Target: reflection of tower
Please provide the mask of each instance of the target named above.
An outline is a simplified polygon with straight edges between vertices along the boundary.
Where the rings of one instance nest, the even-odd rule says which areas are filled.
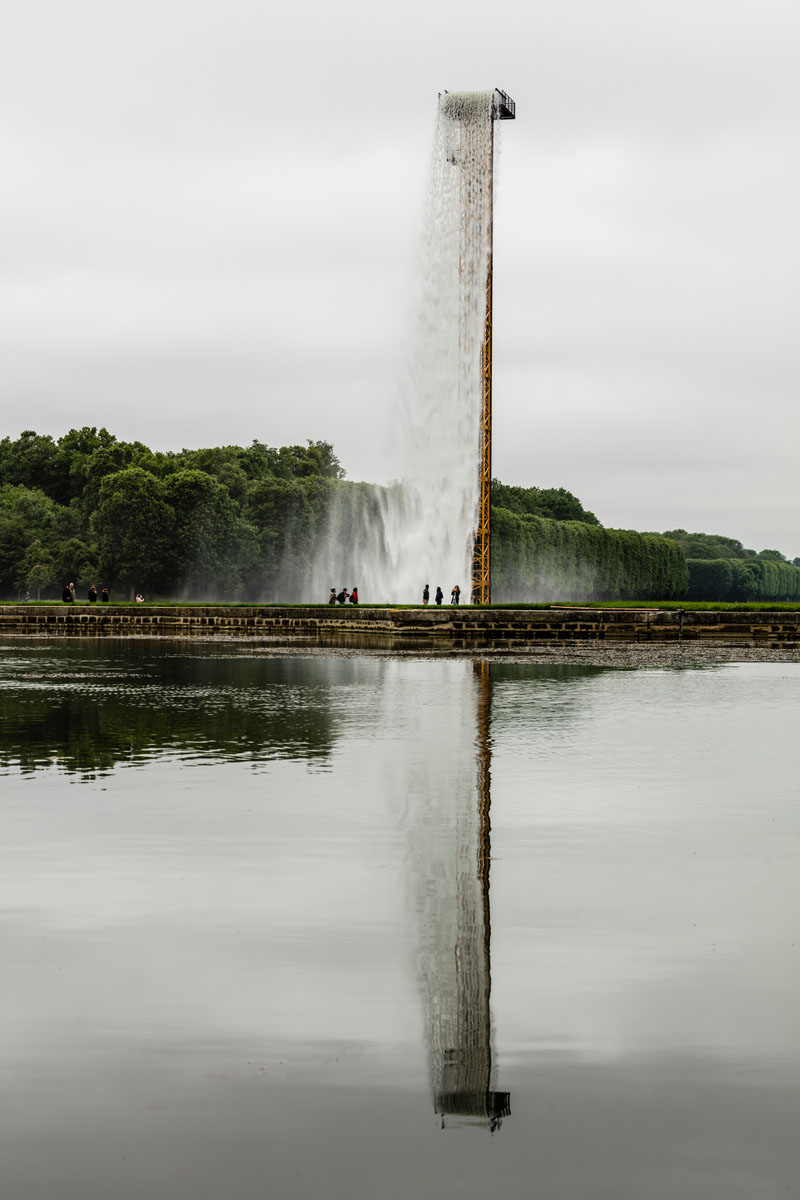
[[[444,1127],[449,1117],[487,1125],[494,1131],[510,1112],[509,1093],[494,1091],[492,1059],[489,878],[490,858],[490,788],[491,754],[490,725],[491,687],[489,662],[482,661],[472,664],[477,706],[477,796],[470,790],[471,812],[459,812],[453,835],[455,839],[455,903],[454,944],[443,948],[437,967],[439,1005],[432,1015],[430,1050],[434,1105]]]

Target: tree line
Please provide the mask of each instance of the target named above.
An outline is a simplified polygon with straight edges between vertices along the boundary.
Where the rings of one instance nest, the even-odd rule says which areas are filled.
[[[800,557],[795,557],[790,563],[778,549],[764,549],[759,552],[747,548],[737,539],[677,529],[665,532],[665,536],[678,543],[686,556],[689,576],[686,594],[688,600],[747,602],[777,600],[785,601],[800,600]]]
[[[658,535],[613,529],[573,520],[561,521],[534,515],[521,515],[499,508],[492,512],[492,563],[493,599],[497,602],[525,601],[612,600],[662,600],[683,598],[688,584],[688,572],[684,555],[678,544]]]
[[[0,597],[56,598],[65,582],[107,584],[118,599],[142,589],[149,596],[255,601],[299,599],[301,583],[320,548],[334,504],[355,535],[380,521],[380,486],[348,481],[330,443],[319,441],[276,448],[255,440],[248,447],[228,446],[170,452],[153,451],[141,442],[121,442],[104,428],[83,427],[56,439],[30,431],[0,440]],[[493,480],[492,595],[497,602],[608,599],[800,599],[800,560],[789,563],[776,551],[748,552],[735,540],[677,530],[664,534],[608,529],[567,490],[513,487]]]
[[[24,590],[43,596],[56,594],[67,580],[82,586],[101,580],[124,595],[139,587],[151,595],[215,596],[220,599],[257,598],[268,592],[293,534],[301,543],[326,508],[327,491],[345,474],[329,443],[320,441],[275,449],[255,440],[248,448],[233,446],[156,453],[140,442],[120,442],[106,430],[86,427],[57,439],[26,430],[19,438],[0,440],[0,591],[5,598]]]

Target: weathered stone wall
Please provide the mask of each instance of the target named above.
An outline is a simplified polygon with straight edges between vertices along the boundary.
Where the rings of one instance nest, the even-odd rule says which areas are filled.
[[[255,638],[279,643],[453,649],[503,649],[523,651],[541,644],[575,644],[585,642],[657,643],[696,642],[779,649],[800,647],[800,612],[717,612],[644,609],[590,609],[586,608],[518,609],[429,608],[401,609],[359,607],[197,606],[172,607],[84,604],[62,605],[28,603],[0,606],[0,635],[91,637],[110,636]]]

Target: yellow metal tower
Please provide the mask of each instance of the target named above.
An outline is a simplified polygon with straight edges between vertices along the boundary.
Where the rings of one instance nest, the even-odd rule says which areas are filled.
[[[481,351],[482,402],[479,441],[479,500],[473,546],[471,604],[485,605],[491,602],[491,414],[492,402],[492,275],[494,132],[494,120],[515,119],[515,103],[508,95],[496,88],[493,94],[490,146],[487,161],[489,206],[488,249],[484,335]]]

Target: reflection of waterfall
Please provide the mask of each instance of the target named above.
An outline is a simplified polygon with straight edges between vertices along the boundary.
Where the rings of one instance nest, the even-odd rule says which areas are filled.
[[[397,486],[371,489],[370,497],[336,492],[320,547],[305,590],[306,599],[319,598],[321,583],[331,578],[330,586],[357,583],[362,595],[375,602],[407,602],[418,600],[425,581],[448,592],[456,582],[467,597],[478,490],[478,464],[481,393],[480,353],[484,330],[490,226],[489,157],[492,153],[493,92],[444,94],[439,101],[423,240],[419,295],[401,411],[393,423],[392,438],[397,454]]]
[[[412,896],[418,924],[418,959],[433,1103],[444,1124],[477,1123],[495,1130],[509,1110],[509,1094],[495,1091],[490,1000],[489,842],[490,762],[490,680],[488,663],[436,663],[436,687],[427,670],[428,696],[420,696],[414,730],[416,754],[394,785],[404,788],[408,803]]]

